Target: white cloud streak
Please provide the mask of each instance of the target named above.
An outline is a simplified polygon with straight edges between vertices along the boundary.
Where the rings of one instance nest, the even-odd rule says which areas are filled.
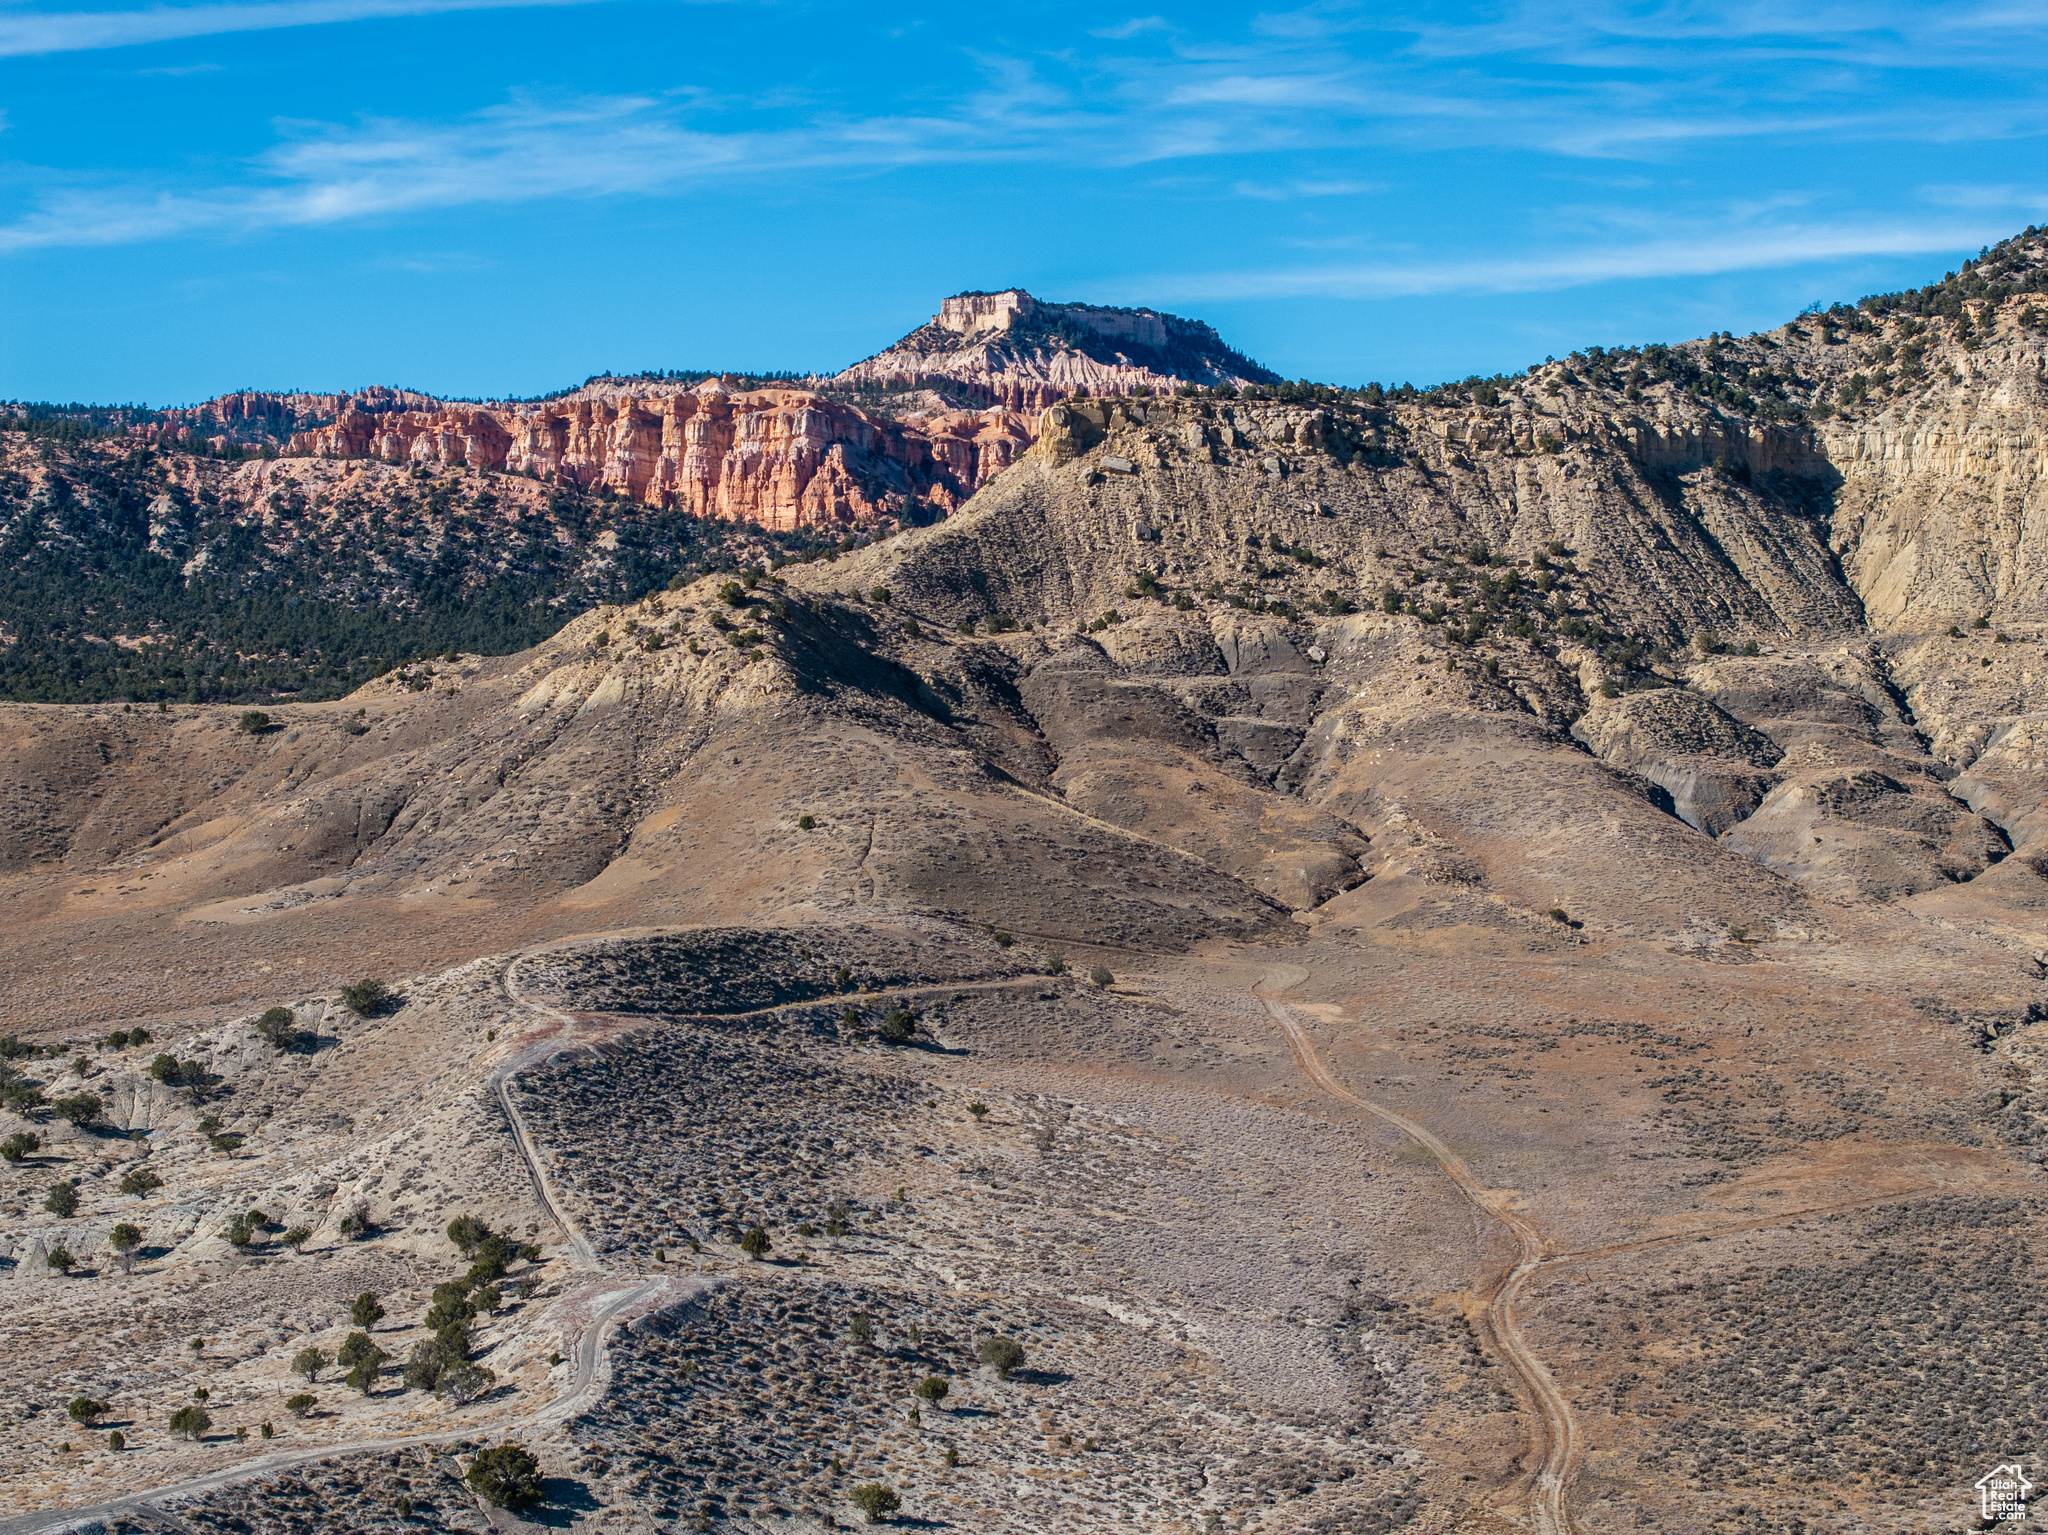
[[[262,157],[255,168],[261,184],[188,193],[99,188],[53,192],[31,213],[0,229],[0,254],[55,247],[121,244],[201,233],[245,234],[261,230],[317,226],[431,209],[666,192],[735,179],[784,178],[835,170],[859,172],[966,159],[994,160],[1037,152],[1031,122],[993,101],[978,115],[961,118],[878,118],[768,132],[710,132],[689,126],[686,105],[643,97],[614,97],[557,105],[519,101],[450,126],[381,119],[292,141]]]
[[[1674,278],[1782,268],[1835,260],[1955,251],[1999,239],[2012,232],[2006,221],[1945,221],[1787,225],[1732,231],[1703,228],[1686,236],[1618,242],[1603,240],[1575,248],[1509,253],[1483,259],[1358,262],[1251,271],[1155,275],[1130,285],[1159,302],[1310,298],[1369,299],[1553,291],[1617,280]]]
[[[587,4],[598,0],[274,0],[270,3],[159,6],[127,11],[12,12],[0,15],[0,57],[20,57],[128,47],[209,36],[278,30],[380,19],[413,17],[477,10]]]
[[[1094,55],[980,56],[983,83],[919,113],[857,115],[800,103],[777,113],[773,128],[740,127],[692,95],[605,97],[555,104],[522,99],[450,122],[386,120],[300,129],[221,186],[119,183],[112,178],[39,176],[42,192],[0,229],[0,253],[309,227],[430,210],[626,195],[664,195],[719,183],[797,186],[821,173],[876,174],[911,166],[1032,161],[1112,168],[1211,160],[1230,164],[1215,189],[1274,203],[1380,191],[1389,154],[1484,149],[1567,160],[1672,161],[1693,144],[1995,140],[2048,129],[2048,99],[2037,65],[2048,21],[2028,7],[1777,4],[1769,7],[1671,3],[1518,6],[1487,26],[1452,28],[1386,19],[1385,12],[1325,3],[1256,18],[1243,38],[1198,40],[1150,15],[1104,29]],[[51,53],[247,31],[513,6],[588,4],[597,0],[280,0],[104,12],[0,12],[0,54]],[[1939,228],[1784,226],[1764,234],[1755,214],[1734,212],[1704,242],[1643,240],[1604,256],[1532,256],[1510,265],[1532,287],[1603,280],[1574,273],[1637,258],[1664,275],[1820,258],[1781,254],[1847,240],[1839,255],[1955,248]],[[1496,281],[1501,266],[1337,267],[1202,279],[1280,292],[1426,292]],[[1969,86],[1905,99],[1881,88],[1885,70],[1968,56],[2000,59]],[[1296,164],[1247,176],[1246,156],[1294,154]],[[1613,221],[1603,233],[1636,237]]]

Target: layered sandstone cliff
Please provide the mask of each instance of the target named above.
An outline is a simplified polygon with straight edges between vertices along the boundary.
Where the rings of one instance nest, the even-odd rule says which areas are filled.
[[[914,503],[949,512],[1015,459],[1031,442],[1029,422],[1004,411],[958,411],[890,419],[798,389],[739,390],[711,379],[693,387],[593,385],[557,400],[510,406],[455,406],[385,412],[351,407],[339,412],[332,424],[291,435],[290,453],[496,469],[612,492],[638,502],[781,529],[804,525],[863,524],[901,513]]]
[[[129,429],[136,436],[218,452],[257,447],[292,454],[510,472],[621,496],[643,504],[781,529],[805,525],[864,524],[952,511],[1030,448],[1042,409],[1068,397],[1171,393],[1186,384],[1240,386],[1278,379],[1229,348],[1208,325],[1149,310],[1046,304],[1013,290],[948,298],[938,316],[887,351],[815,387],[747,388],[743,379],[594,379],[578,390],[539,402],[454,402],[383,387],[342,394],[240,392],[158,415]],[[886,410],[864,408],[873,394],[893,395]]]

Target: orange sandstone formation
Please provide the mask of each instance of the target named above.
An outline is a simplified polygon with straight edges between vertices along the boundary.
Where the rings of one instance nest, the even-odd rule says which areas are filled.
[[[350,401],[330,425],[291,434],[289,453],[507,470],[613,492],[645,504],[681,507],[697,515],[752,521],[770,528],[873,522],[917,501],[949,512],[1028,448],[1035,434],[1023,417],[1001,410],[941,412],[892,421],[798,388],[735,391],[716,379],[691,387],[600,385],[543,403],[376,411]]]

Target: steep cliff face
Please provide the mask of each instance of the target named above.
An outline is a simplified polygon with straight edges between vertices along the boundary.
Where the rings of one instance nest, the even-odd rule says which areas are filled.
[[[595,385],[563,398],[532,405],[477,407],[448,406],[393,412],[345,409],[331,425],[295,434],[288,440],[291,453],[497,470],[612,492],[644,504],[785,530],[802,525],[871,524],[917,503],[949,512],[1011,462],[1031,441],[1026,421],[1009,413],[968,411],[884,418],[801,389],[737,390],[709,379],[696,387],[655,389]]]
[[[1151,310],[1043,303],[1020,289],[963,294],[945,300],[939,315],[883,352],[839,373],[833,385],[889,392],[930,389],[960,401],[994,404],[1017,410],[1039,410],[1069,397],[1170,393],[1186,385],[1239,387],[1280,382],[1277,376],[1232,349],[1206,324]]]
[[[125,427],[129,434],[163,444],[222,451],[258,447],[302,455],[508,472],[611,493],[645,505],[783,530],[801,526],[870,525],[908,513],[911,520],[952,511],[1015,461],[1034,439],[1038,411],[1068,396],[1171,392],[1187,384],[1238,386],[1279,380],[1225,345],[1211,326],[1154,311],[1043,303],[1014,290],[949,298],[931,324],[818,388],[746,387],[743,379],[596,378],[578,390],[539,402],[460,403],[381,386],[348,394],[238,392]]]
[[[2018,325],[2002,314],[1995,345],[1939,358],[1958,382],[1839,422],[1824,433],[1825,452],[1844,479],[1837,496],[1836,523],[1844,560],[1876,630],[1903,633],[1970,624],[1981,615],[1996,621],[2039,622],[2048,611],[2048,390],[2041,371],[2048,362],[2048,335]]]

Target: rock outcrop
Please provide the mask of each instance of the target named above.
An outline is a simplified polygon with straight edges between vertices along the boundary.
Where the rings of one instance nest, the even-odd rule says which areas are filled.
[[[693,387],[595,384],[559,399],[509,406],[442,405],[387,413],[351,405],[328,424],[290,436],[290,453],[499,470],[609,491],[638,502],[783,530],[801,525],[869,524],[918,506],[950,512],[1030,445],[1030,423],[1004,410],[940,412],[891,419],[796,388],[741,390],[714,378]]]
[[[938,316],[885,351],[839,373],[832,382],[838,386],[891,392],[930,389],[957,401],[1036,411],[1077,395],[1104,396],[1175,392],[1186,384],[1238,387],[1279,382],[1279,377],[1227,346],[1209,325],[1151,310],[1043,303],[1019,288],[995,293],[965,293],[945,300]]]

